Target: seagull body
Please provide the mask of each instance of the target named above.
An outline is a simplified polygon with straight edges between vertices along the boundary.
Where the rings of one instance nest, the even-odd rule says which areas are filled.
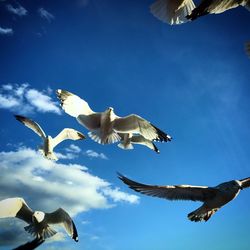
[[[171,186],[166,186],[148,185],[136,182],[118,173],[119,180],[120,179],[127,185],[132,189],[143,194],[151,196],[163,198],[171,200],[186,200],[199,201],[203,202],[203,205],[194,211],[188,214],[188,218],[192,221],[198,222],[199,221],[205,221],[209,220],[211,216],[223,206],[235,198],[239,194],[240,190],[246,188],[250,186],[250,178],[246,178],[241,180],[233,180],[228,182],[222,183],[214,187],[200,186],[181,185]]]
[[[121,138],[120,144],[119,142],[118,147],[123,148],[121,149],[129,150],[134,148],[133,145],[134,144],[138,144],[143,145],[153,150],[157,153],[159,153],[160,152],[153,142],[144,138],[143,136],[139,135],[133,135],[130,133],[126,134],[119,134],[119,135]]]
[[[239,6],[242,6],[250,10],[250,0],[202,0],[200,4],[194,9],[190,15],[187,15],[187,18],[191,20],[194,20],[199,17],[202,16],[209,14],[219,14],[233,8],[235,8]]]
[[[43,141],[43,145],[39,146],[39,151],[42,155],[48,159],[53,160],[59,160],[56,156],[53,151],[56,146],[61,142],[67,139],[74,140],[78,140],[86,138],[83,134],[73,129],[67,128],[63,129],[57,136],[53,138],[50,136],[45,134],[45,133],[38,123],[35,122],[28,118],[22,116],[16,115],[15,114],[16,119],[32,130],[41,137]]]
[[[56,231],[50,227],[50,224],[57,224],[62,223],[66,231],[70,237],[76,241],[78,241],[78,236],[76,228],[73,221],[67,212],[61,208],[60,208],[55,211],[51,213],[45,213],[41,211],[33,211],[26,203],[24,199],[18,197],[16,198],[10,198],[0,201],[0,218],[16,217],[25,221],[29,225],[24,228],[26,231],[30,233],[34,236],[39,239],[44,240],[56,234]]]
[[[62,109],[68,114],[76,118],[78,122],[90,131],[88,134],[90,138],[97,142],[101,144],[108,144],[117,142],[121,140],[120,134],[127,134],[129,133],[142,135],[145,139],[149,140],[164,141],[170,141],[171,137],[138,115],[132,114],[128,116],[124,117],[119,117],[114,113],[114,109],[110,107],[103,112],[95,112],[89,107],[88,103],[76,95],[64,90],[58,89],[56,93],[60,100]]]
[[[157,0],[150,6],[150,10],[153,15],[157,18],[163,22],[165,22],[171,25],[176,24],[181,24],[186,22],[189,20],[185,17],[190,14],[191,14],[192,10],[196,7],[195,6],[192,0]]]

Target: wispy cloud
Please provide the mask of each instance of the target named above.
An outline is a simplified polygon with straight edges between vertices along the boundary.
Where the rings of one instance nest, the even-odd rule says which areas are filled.
[[[11,28],[4,28],[0,27],[0,35],[12,35],[13,33],[13,29]]]
[[[15,7],[10,4],[9,4],[7,5],[6,6],[7,10],[12,13],[19,16],[23,16],[27,15],[28,11],[23,7],[20,5],[17,7]]]
[[[40,8],[39,7],[38,12],[40,16],[41,17],[45,19],[49,22],[50,22],[55,18],[54,15],[49,12],[45,9],[44,8]]]
[[[118,202],[126,202],[130,204],[137,203],[139,199],[136,195],[132,195],[122,192],[105,180],[102,179],[89,173],[87,167],[76,164],[61,164],[47,160],[42,157],[34,150],[27,148],[21,148],[16,151],[0,152],[0,164],[1,168],[0,183],[0,200],[11,197],[23,197],[32,209],[51,212],[60,207],[64,208],[72,216],[93,209],[105,209],[110,208],[118,204]],[[27,235],[21,226],[13,237],[11,242],[6,242],[6,244],[21,243],[27,239]],[[0,242],[3,242],[2,235],[8,228],[15,229],[10,226],[5,225],[14,221],[10,219],[3,225],[0,219]],[[20,222],[24,227],[25,223]],[[22,239],[18,236],[22,234]]]
[[[52,101],[51,97],[49,95],[48,90],[39,91],[30,87],[30,85],[26,83],[20,85],[18,84],[10,84],[2,85],[0,89],[0,108],[4,109],[8,109],[12,111],[18,112],[22,114],[28,114],[34,112],[41,112],[43,113],[50,112],[58,114],[61,114],[61,111],[56,102]]]
[[[86,155],[91,158],[98,158],[106,160],[109,158],[103,153],[98,153],[92,150],[88,150],[84,152],[84,155]]]
[[[66,149],[67,152],[76,153],[80,153],[81,152],[81,148],[79,146],[72,144],[67,148]]]

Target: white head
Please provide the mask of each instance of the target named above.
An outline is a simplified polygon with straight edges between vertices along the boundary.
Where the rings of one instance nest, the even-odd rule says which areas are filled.
[[[33,215],[33,216],[37,221],[39,223],[43,221],[45,216],[45,213],[40,211],[35,211]]]

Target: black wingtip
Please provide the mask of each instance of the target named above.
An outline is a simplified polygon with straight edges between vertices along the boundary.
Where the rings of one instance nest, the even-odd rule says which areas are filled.
[[[77,230],[75,225],[73,221],[72,220],[73,230],[73,234],[72,239],[76,242],[80,241],[79,240]]]
[[[153,142],[152,142],[154,149],[154,150],[158,155],[160,152],[160,151]]]
[[[14,115],[16,119],[17,120],[22,123],[24,123],[24,122],[27,118],[23,116],[19,115]]]
[[[172,137],[161,130],[152,124],[151,124],[155,129],[157,133],[158,137],[154,140],[156,141],[165,142],[171,141],[172,139]]]

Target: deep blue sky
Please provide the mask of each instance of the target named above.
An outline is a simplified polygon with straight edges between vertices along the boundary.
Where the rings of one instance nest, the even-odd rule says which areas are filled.
[[[56,102],[55,90],[59,88],[73,92],[86,100],[94,111],[102,111],[111,105],[118,116],[124,116],[135,112],[174,137],[172,142],[163,144],[156,143],[161,152],[159,156],[147,148],[137,145],[133,151],[123,151],[115,145],[100,145],[89,139],[83,142],[73,143],[81,148],[83,152],[90,150],[107,156],[108,160],[97,157],[90,157],[83,153],[77,158],[69,160],[58,160],[66,164],[75,163],[86,166],[91,174],[107,181],[125,193],[136,194],[121,183],[116,176],[116,170],[135,180],[151,184],[171,184],[216,185],[221,182],[250,176],[250,135],[249,131],[250,117],[250,61],[244,51],[244,43],[250,39],[250,13],[242,7],[217,15],[205,16],[195,21],[177,26],[170,26],[159,21],[150,14],[149,7],[153,1],[132,0],[128,1],[102,0],[46,1],[25,1],[0,1],[0,28],[12,28],[13,33],[8,35],[0,35],[0,73],[1,95],[7,95],[2,86],[9,84],[18,88],[24,83],[29,83],[29,88],[48,94]],[[250,215],[249,190],[244,190],[237,199],[219,211],[207,223],[194,223],[187,220],[187,214],[198,207],[201,203],[189,202],[172,202],[140,195],[139,204],[117,203],[115,207],[107,209],[90,209],[86,212],[78,213],[74,220],[79,230],[80,242],[76,243],[70,241],[46,244],[40,249],[58,249],[57,244],[68,249],[152,250],[207,249],[221,250],[236,249],[249,249],[250,240],[248,234]],[[0,111],[1,121],[0,152],[21,151],[20,144],[24,147],[36,149],[40,138],[14,120],[13,114],[22,113],[22,108],[6,108],[2,103]],[[63,112],[59,115],[52,112],[41,112],[36,110],[24,114],[39,122],[44,129],[54,136],[63,127],[71,127],[87,133],[74,119]],[[7,4],[24,7],[28,12],[21,17],[5,9]],[[43,8],[54,16],[50,19],[42,18],[38,12],[38,8]],[[59,146],[57,151],[62,153],[72,142],[66,142]],[[23,195],[32,208],[32,195],[28,201],[25,195],[26,190],[19,190],[17,195]],[[1,191],[1,198],[6,198],[8,193],[15,194],[8,189]]]

